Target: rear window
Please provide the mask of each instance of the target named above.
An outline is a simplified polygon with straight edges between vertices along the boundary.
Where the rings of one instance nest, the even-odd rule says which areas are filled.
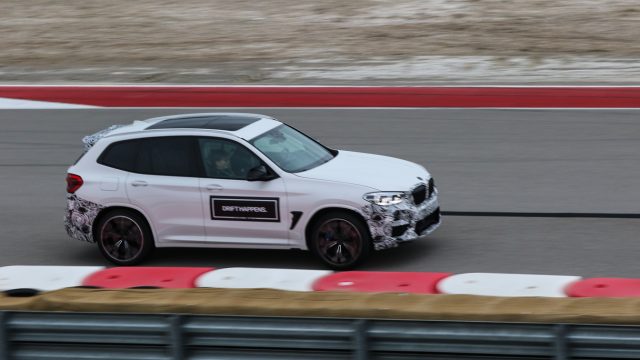
[[[166,137],[162,138],[151,138],[142,140],[138,151],[136,172],[146,174],[154,175],[177,176],[186,176],[197,177],[199,173],[198,169],[197,154],[195,146],[195,138],[189,137]]]
[[[110,145],[97,160],[99,164],[122,170],[141,174],[188,177],[195,177],[199,176],[198,157],[195,138],[191,137],[160,137],[121,141]]]
[[[135,172],[136,166],[136,155],[138,150],[139,142],[138,140],[129,140],[112,144],[104,151],[98,160],[99,164],[126,171]]]

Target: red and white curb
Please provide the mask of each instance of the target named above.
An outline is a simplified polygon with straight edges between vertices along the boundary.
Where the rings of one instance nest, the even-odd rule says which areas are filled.
[[[31,289],[39,291],[48,291],[80,286],[110,289],[139,288],[228,288],[239,289],[267,288],[292,291],[399,292],[421,294],[460,294],[513,297],[640,297],[640,279],[616,278],[594,278],[584,279],[579,276],[568,276],[525,274],[476,273],[398,272],[357,271],[334,272],[323,270],[280,269],[264,268],[228,268],[218,269],[210,267],[117,267],[109,268],[90,266],[16,266],[0,267],[0,291],[14,291],[18,289]]]
[[[314,270],[281,269],[263,268],[225,268],[207,273],[195,280],[195,287],[234,288],[268,288],[292,291],[313,291],[313,285],[315,281],[331,274],[332,271]]]
[[[608,108],[640,108],[640,86],[242,86],[142,85],[121,86],[113,85],[98,86],[92,85],[6,85],[0,87],[0,109],[38,109],[100,107],[158,107],[163,108],[186,107],[283,107],[393,108]]]
[[[0,268],[0,290],[11,290],[21,288],[29,288],[44,291],[57,290],[62,288],[78,286],[88,277],[93,274],[101,271],[105,268],[101,266],[5,266]]]

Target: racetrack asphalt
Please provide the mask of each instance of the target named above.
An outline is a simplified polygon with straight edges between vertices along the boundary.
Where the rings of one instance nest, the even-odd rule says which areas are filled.
[[[399,157],[425,165],[435,177],[444,211],[534,212],[539,213],[640,213],[640,193],[636,186],[640,177],[640,110],[422,109],[271,109],[214,109],[210,111],[237,111],[262,113],[279,118],[334,148],[375,153]],[[208,111],[203,109],[92,109],[88,110],[0,110],[0,265],[110,265],[93,245],[68,239],[62,225],[65,202],[65,170],[81,154],[81,137],[111,125],[167,114]],[[378,252],[363,266],[362,270],[407,271],[530,273],[568,275],[640,277],[637,262],[640,252],[638,238],[640,219],[447,216],[440,229],[428,237],[396,249]],[[146,266],[179,266],[321,268],[320,264],[307,252],[221,249],[159,249]]]

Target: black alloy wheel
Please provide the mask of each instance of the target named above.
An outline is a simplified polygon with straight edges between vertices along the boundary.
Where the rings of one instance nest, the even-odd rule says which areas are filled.
[[[110,261],[119,265],[134,265],[139,263],[147,257],[153,248],[153,240],[146,220],[134,212],[125,210],[115,210],[102,217],[98,224],[97,231],[97,243],[102,254]]]
[[[339,213],[330,213],[323,216],[317,221],[311,234],[310,249],[326,264],[332,269],[341,270],[352,268],[363,261],[369,255],[371,247],[371,243],[369,234],[362,221],[357,217],[351,214],[337,212]]]

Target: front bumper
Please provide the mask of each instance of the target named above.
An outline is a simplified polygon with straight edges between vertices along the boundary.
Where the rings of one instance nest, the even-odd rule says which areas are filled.
[[[382,206],[374,204],[367,204],[362,209],[372,237],[375,250],[397,247],[400,243],[414,240],[420,237],[428,235],[436,229],[441,224],[441,220],[438,199],[438,192],[435,187],[429,198],[417,206],[409,201],[394,205]]]

